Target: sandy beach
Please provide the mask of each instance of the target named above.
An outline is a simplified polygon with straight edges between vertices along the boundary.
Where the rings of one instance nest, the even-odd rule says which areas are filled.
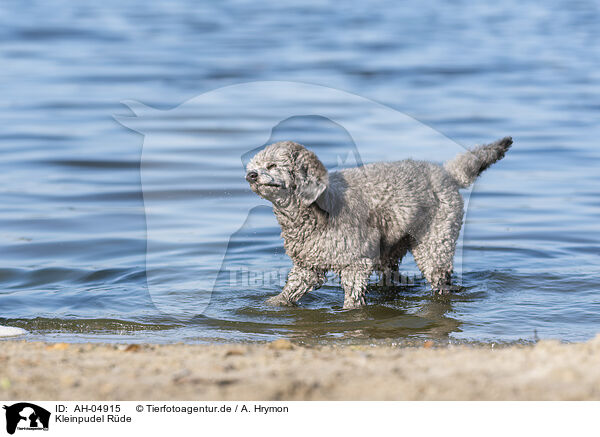
[[[46,343],[19,341],[1,341],[0,346],[0,399],[5,400],[24,399],[47,400],[313,400],[600,400],[600,336],[586,343],[562,344],[557,341],[541,341],[534,345],[493,348],[489,346],[439,346],[427,341],[416,347],[381,346],[301,346],[284,339],[266,344],[188,345],[117,345]]]

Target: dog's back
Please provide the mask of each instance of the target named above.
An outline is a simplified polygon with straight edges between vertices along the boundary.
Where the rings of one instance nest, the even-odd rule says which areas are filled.
[[[442,166],[426,161],[403,160],[394,162],[380,162],[330,173],[330,187],[338,193],[343,199],[337,212],[340,216],[364,216],[371,225],[376,228],[383,237],[382,244],[393,245],[408,236],[417,237],[432,220],[438,210],[440,201],[453,210],[462,211],[463,203],[458,184]]]

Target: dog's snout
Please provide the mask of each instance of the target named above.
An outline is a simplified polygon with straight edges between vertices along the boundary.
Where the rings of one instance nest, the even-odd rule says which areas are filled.
[[[255,171],[249,171],[246,176],[246,180],[249,182],[256,182],[256,181],[258,178],[258,173]]]

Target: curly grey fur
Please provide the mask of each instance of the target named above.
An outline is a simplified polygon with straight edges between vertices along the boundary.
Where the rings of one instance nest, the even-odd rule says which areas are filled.
[[[507,137],[494,143],[476,148],[459,156],[441,166],[429,162],[408,160],[376,163],[337,172],[329,173],[314,153],[299,144],[289,141],[272,144],[257,154],[248,165],[246,178],[254,192],[273,203],[274,212],[281,227],[286,251],[294,263],[283,291],[269,302],[279,304],[294,304],[305,294],[320,287],[325,281],[325,275],[329,270],[338,273],[345,293],[344,308],[356,308],[364,305],[368,279],[374,270],[388,275],[395,271],[407,251],[411,251],[419,268],[435,291],[442,293],[450,289],[454,254],[463,219],[463,199],[458,190],[472,184],[478,175],[503,156],[513,142]]]
[[[478,147],[472,150],[468,153],[461,154],[444,164],[444,167],[459,184],[461,188],[465,188],[471,185],[480,174],[495,162],[503,158],[506,152],[512,144],[512,138],[507,137],[491,144]]]

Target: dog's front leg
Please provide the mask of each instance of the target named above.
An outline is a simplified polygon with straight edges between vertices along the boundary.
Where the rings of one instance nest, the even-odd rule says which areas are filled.
[[[343,309],[352,309],[359,308],[366,305],[365,295],[367,290],[368,280],[372,270],[370,268],[350,268],[346,269],[341,272],[341,283],[345,293]]]
[[[290,271],[285,285],[282,292],[278,295],[268,299],[267,303],[278,305],[294,305],[302,296],[311,291],[320,288],[326,280],[325,273],[294,265]]]

